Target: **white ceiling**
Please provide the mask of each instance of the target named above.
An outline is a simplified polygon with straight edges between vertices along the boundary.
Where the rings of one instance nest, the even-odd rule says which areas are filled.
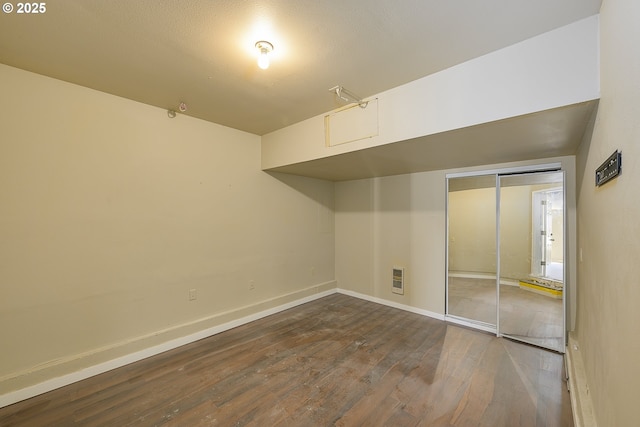
[[[367,97],[597,13],[602,0],[268,0],[59,0],[46,3],[46,13],[37,15],[0,14],[0,62],[6,64],[167,109],[176,109],[181,100],[188,104],[187,115],[261,135],[333,109],[339,105],[327,89],[340,84],[363,97]],[[264,38],[275,45],[271,67],[264,72],[256,66],[254,44]]]

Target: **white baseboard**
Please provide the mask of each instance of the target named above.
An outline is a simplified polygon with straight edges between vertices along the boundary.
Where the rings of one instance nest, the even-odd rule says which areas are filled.
[[[593,407],[585,372],[582,358],[578,342],[574,337],[570,336],[566,355],[571,405],[575,427],[597,427],[597,423],[594,416]]]
[[[448,277],[466,278],[475,279],[479,279],[496,280],[496,275],[489,273],[464,272],[460,271],[457,271],[455,272],[450,272]],[[501,278],[500,283],[501,285],[514,286],[519,286],[519,281],[515,279]]]
[[[301,298],[227,322],[153,346],[100,363],[23,388],[0,395],[0,408],[10,405],[91,377],[179,347],[217,334],[268,316],[335,293],[339,293],[440,320],[445,320],[444,315],[384,299],[342,289],[335,288],[337,282],[331,281],[300,291],[305,292],[316,289],[317,293]],[[105,349],[98,349],[90,354],[76,355],[64,360],[59,361],[60,364],[94,355],[104,351],[113,350],[113,346]],[[271,300],[258,302],[255,306],[261,306]],[[235,311],[241,312],[251,307],[243,307]],[[328,287],[333,286],[328,290],[320,292],[319,289]],[[271,299],[276,300],[287,296],[286,295]],[[172,328],[172,330],[178,329],[184,325]],[[48,365],[42,369],[49,368],[53,365]],[[163,334],[162,330],[155,334]],[[123,346],[132,341],[127,341]],[[146,338],[141,336],[139,340]]]
[[[482,279],[491,279],[495,280],[496,278],[495,273],[468,272],[466,271],[450,271],[448,274],[449,277],[467,278]]]
[[[338,288],[337,291],[338,293],[354,297],[376,303],[388,306],[410,312],[418,314],[439,320],[445,320],[444,315],[410,306],[403,304],[398,303],[388,300],[367,295],[356,292]]]
[[[478,322],[469,321],[469,320],[452,315],[445,315],[445,321],[454,324],[465,327],[484,331],[496,335],[497,330],[495,325],[491,325],[487,323],[476,321]]]
[[[317,285],[289,295],[294,295],[298,293],[307,293],[316,289],[316,293],[267,309],[175,339],[104,362],[93,365],[71,373],[54,378],[17,390],[0,395],[0,408],[7,406],[12,404],[94,376],[138,361],[217,334],[225,331],[265,317],[332,294],[337,292],[335,280]],[[258,307],[272,301],[288,297],[284,295],[265,301],[261,301],[253,305]],[[87,357],[87,354],[73,356],[59,363],[67,363],[71,360]],[[247,310],[251,306],[233,310],[240,312]],[[92,353],[98,353],[102,351],[110,350],[114,347],[106,349],[99,349]],[[329,286],[333,288],[320,292],[318,290]],[[123,346],[132,342],[128,340]],[[172,328],[174,330],[184,325]],[[141,340],[147,337],[140,337]]]

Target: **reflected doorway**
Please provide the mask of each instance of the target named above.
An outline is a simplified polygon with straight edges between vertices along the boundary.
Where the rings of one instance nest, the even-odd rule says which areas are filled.
[[[564,274],[564,239],[563,210],[564,201],[563,190],[561,187],[534,191],[532,196],[532,269],[531,273],[532,277],[546,278],[562,282]]]

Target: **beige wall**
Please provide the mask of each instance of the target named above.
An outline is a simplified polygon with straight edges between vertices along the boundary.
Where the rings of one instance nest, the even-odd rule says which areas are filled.
[[[340,288],[443,315],[445,307],[445,261],[447,173],[520,166],[543,163],[560,162],[567,173],[567,197],[569,230],[575,230],[574,158],[571,156],[537,161],[485,166],[460,170],[437,171],[335,183],[336,260],[336,278]],[[391,270],[393,266],[406,266],[405,296],[391,293]],[[575,244],[570,241],[576,236],[568,232],[564,234],[568,243],[569,259],[575,259]],[[567,262],[569,287],[573,286],[571,271],[573,262]],[[575,310],[570,300],[570,314]]]
[[[0,89],[3,110],[0,116],[0,310],[0,394],[20,388],[317,292],[319,284],[334,287],[333,183],[311,179],[263,173],[260,169],[260,137],[185,116],[169,119],[163,110],[0,65]],[[188,301],[189,289],[197,289],[197,301]],[[248,281],[254,281],[255,290],[249,290]]]
[[[449,270],[453,272],[474,272],[495,274],[496,270],[496,208],[495,187],[475,189],[449,192],[448,210],[449,220]],[[500,232],[501,256],[500,261],[502,278],[517,280],[529,277],[531,270],[532,248],[532,192],[557,187],[557,185],[519,185],[501,187],[500,202]],[[563,217],[559,215],[554,218],[554,236],[557,237],[556,251],[559,255],[554,261],[562,262],[563,248]]]
[[[531,236],[532,224],[531,220],[532,206],[532,186],[515,186],[511,187],[502,187],[500,197],[500,267],[501,277],[516,280],[528,277],[531,272],[532,245]]]
[[[449,272],[470,272],[487,273],[495,275],[496,271],[496,192],[495,188],[482,188],[448,192],[449,239]]]
[[[601,97],[592,139],[583,141],[577,157],[578,173],[578,244],[582,252],[582,260],[578,264],[578,310],[576,334],[585,367],[586,375],[598,425],[602,427],[610,426],[629,427],[638,425],[638,383],[640,379],[640,285],[640,196],[638,185],[640,178],[638,163],[640,156],[640,49],[638,45],[640,38],[640,3],[636,0],[604,0],[601,11]],[[623,152],[623,171],[620,177],[598,188],[594,186],[594,170],[618,148]]]
[[[339,288],[437,313],[443,314],[445,265],[445,224],[444,171],[423,173],[336,183],[336,277]],[[394,266],[406,267],[405,276],[405,295],[392,294],[392,270]]]

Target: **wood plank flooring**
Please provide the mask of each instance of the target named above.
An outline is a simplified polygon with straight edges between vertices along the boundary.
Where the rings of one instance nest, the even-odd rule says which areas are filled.
[[[562,300],[534,293],[515,286],[502,285],[500,289],[500,332],[532,343],[561,352],[564,350]],[[450,313],[460,317],[476,320],[495,325],[496,321],[496,286],[495,279],[484,279],[453,277],[449,276],[449,307]]]
[[[321,299],[150,358],[1,409],[0,426],[369,426],[573,426],[568,393],[562,379],[563,358],[557,354],[381,305],[338,294]]]

